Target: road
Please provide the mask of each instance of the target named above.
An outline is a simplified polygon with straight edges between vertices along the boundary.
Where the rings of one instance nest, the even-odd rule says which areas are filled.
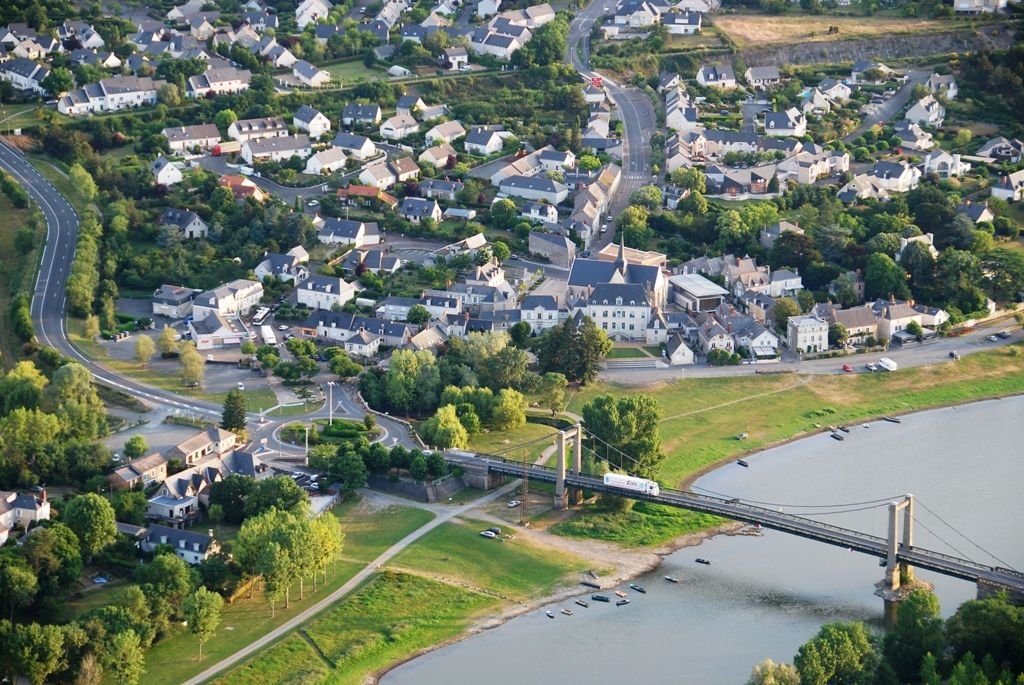
[[[643,92],[633,87],[625,87],[606,78],[602,78],[605,88],[617,108],[624,127],[622,162],[622,179],[607,212],[615,218],[629,203],[629,198],[633,191],[652,182],[650,144],[650,135],[656,127],[656,116],[651,102]],[[604,13],[604,1],[595,0],[577,14],[571,23],[567,39],[568,47],[566,62],[575,68],[584,80],[588,81],[599,74],[590,67],[590,31]],[[591,249],[598,250],[613,239],[613,231],[599,236]]]
[[[906,83],[890,98],[877,107],[875,112],[865,117],[860,124],[853,132],[842,138],[843,142],[850,142],[858,137],[875,125],[888,121],[898,113],[909,101],[915,86],[924,84],[932,72],[928,71],[908,71]]]
[[[431,531],[473,509],[490,503],[509,494],[519,487],[519,480],[507,484],[469,504],[459,506],[441,514],[390,547],[342,586],[329,595],[280,626],[232,655],[218,662],[191,679],[185,681],[184,685],[199,685],[284,636],[349,594],[374,574],[385,564],[414,542],[418,540]]]

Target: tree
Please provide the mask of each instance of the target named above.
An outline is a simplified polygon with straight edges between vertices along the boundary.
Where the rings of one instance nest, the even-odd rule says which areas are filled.
[[[76,496],[64,509],[62,518],[79,539],[83,556],[90,562],[93,556],[113,544],[116,540],[117,534],[115,513],[109,502],[95,492]]]
[[[331,475],[337,475],[341,481],[343,494],[349,494],[367,485],[368,471],[367,466],[363,458],[351,450],[344,449],[339,451],[333,465],[335,472]]]
[[[498,241],[491,244],[491,252],[493,257],[499,264],[503,263],[509,259],[511,255],[511,250],[506,243]]]
[[[38,369],[33,362],[25,360],[20,362],[0,380],[0,415],[8,414],[18,408],[34,409],[40,406],[48,379]]]
[[[807,313],[815,306],[816,302],[813,292],[806,289],[802,289],[797,294],[796,298],[802,313]]]
[[[140,364],[143,368],[147,367],[155,352],[155,345],[153,341],[148,335],[141,334],[136,337],[135,346],[135,355]]]
[[[15,610],[29,606],[35,597],[38,590],[38,582],[35,574],[27,562],[20,558],[11,556],[6,558],[0,558],[0,597],[9,610],[9,620],[13,621]]]
[[[245,508],[245,515],[249,517],[261,514],[274,507],[283,512],[292,512],[304,510],[308,503],[308,494],[291,478],[284,476],[279,476],[263,480],[256,483],[246,501]]]
[[[892,669],[901,682],[913,682],[920,673],[924,659],[927,654],[938,654],[943,652],[945,645],[943,630],[943,621],[940,614],[938,598],[931,592],[916,588],[899,604],[895,626],[885,637],[883,644],[883,653],[885,661]]]
[[[909,290],[907,286],[905,273],[887,254],[875,253],[869,256],[866,264],[864,277],[865,283],[865,293],[868,299],[874,299],[879,298],[888,299],[890,295],[902,299],[909,297]]]
[[[88,171],[83,168],[81,164],[75,163],[70,168],[68,174],[71,184],[75,189],[80,198],[86,202],[90,202],[96,197],[97,191],[97,187],[93,178]]]
[[[158,101],[163,104],[169,107],[175,107],[181,105],[182,101],[181,91],[177,85],[172,83],[167,83],[159,88],[157,93]]]
[[[430,312],[424,306],[416,304],[410,308],[407,315],[407,320],[410,324],[421,326],[427,323],[431,318]]]
[[[246,408],[246,401],[242,392],[237,389],[230,390],[225,399],[223,407],[221,426],[223,429],[235,432],[241,432],[245,431],[247,423]]]
[[[61,668],[64,655],[64,639],[61,627],[54,625],[41,625],[36,623],[14,625],[12,643],[9,647],[12,664],[17,672],[25,676],[34,685],[42,685],[50,676]]]
[[[509,230],[518,220],[519,213],[515,203],[508,199],[502,199],[491,205],[490,212],[491,221],[495,229],[504,230]]]
[[[641,394],[631,395],[618,398],[605,394],[596,398],[583,407],[582,414],[587,433],[591,434],[593,448],[596,454],[608,462],[610,467],[643,477],[650,478],[656,474],[657,468],[666,455],[662,452],[660,426],[660,409],[652,396]]]
[[[577,160],[577,167],[584,172],[592,172],[601,168],[602,164],[599,158],[593,155],[585,155],[580,156]]]
[[[413,458],[409,465],[408,471],[410,475],[414,480],[421,481],[425,480],[428,474],[427,462],[425,457],[422,453],[418,453]]]
[[[859,622],[851,623],[833,623],[824,625],[815,638],[801,646],[795,659],[795,665],[800,677],[800,685],[830,685],[834,683],[859,683],[870,674],[874,652],[868,633],[863,624]]]
[[[215,482],[210,486],[209,497],[210,506],[220,506],[224,512],[225,520],[230,523],[237,524],[241,523],[245,508],[246,501],[255,486],[256,482],[251,478],[238,474],[230,474],[225,478]]]
[[[1020,301],[1024,295],[1024,255],[1017,251],[1000,248],[991,251],[982,256],[981,263],[984,274],[983,286],[991,298],[996,302],[1004,305]]]
[[[553,416],[555,416],[565,408],[565,393],[568,383],[566,378],[563,374],[555,372],[548,372],[543,375],[541,382],[541,388],[540,392],[541,404],[551,410]]]
[[[707,191],[706,180],[705,174],[699,169],[682,167],[671,172],[671,181],[676,185],[704,195]]]
[[[180,376],[185,384],[191,386],[197,386],[202,383],[205,373],[205,363],[202,357],[192,343],[186,343],[181,346],[179,359],[181,364]]]
[[[496,430],[509,431],[522,427],[526,422],[525,412],[527,407],[526,398],[518,391],[507,388],[501,390],[497,397],[492,413],[492,422]]]
[[[199,660],[202,659],[202,646],[215,632],[220,623],[223,604],[223,599],[219,594],[209,591],[204,587],[200,587],[187,598],[182,607],[184,616],[188,623],[190,631],[197,636],[199,643]]]
[[[98,317],[93,314],[90,314],[86,316],[84,323],[84,336],[89,339],[96,339],[101,333],[101,331]]]
[[[164,601],[175,611],[180,608],[185,598],[193,591],[195,584],[191,569],[186,562],[172,552],[158,553],[150,563],[138,567],[135,572],[135,578],[147,598]]]
[[[105,649],[104,669],[113,675],[114,681],[120,685],[136,685],[145,673],[145,656],[140,638],[134,630],[129,629],[113,635]]]
[[[362,372],[363,368],[349,357],[343,350],[340,350],[330,358],[328,365],[331,372],[343,379],[353,377],[358,375]]]
[[[523,349],[527,347],[532,330],[530,324],[525,321],[519,321],[509,329],[509,336],[513,345],[519,348]]]
[[[769,658],[754,667],[746,685],[800,685],[799,676],[794,666],[784,663],[775,663]]]
[[[792,298],[785,297],[777,300],[773,312],[773,317],[777,331],[784,333],[787,329],[788,319],[792,316],[797,316],[801,314],[801,310],[799,304]]]
[[[584,385],[595,380],[600,367],[600,363],[613,345],[603,330],[599,329],[589,317],[585,317],[578,326],[573,320],[569,319],[547,331],[540,340],[537,351],[538,358],[542,371],[562,373],[569,382],[578,382]]]
[[[34,573],[44,593],[51,595],[56,594],[73,583],[79,578],[82,567],[80,544],[76,534],[67,526],[61,523],[56,523],[47,528],[39,528],[34,530],[32,535],[27,537],[23,550],[26,558]]]
[[[663,201],[663,195],[661,189],[653,185],[648,185],[640,188],[633,192],[630,198],[630,204],[640,206],[652,211],[659,209]]]
[[[792,231],[786,231],[774,242],[769,255],[769,264],[773,269],[790,268],[805,271],[810,264],[821,261],[822,257],[813,240],[805,234]]]
[[[176,340],[176,333],[172,327],[166,326],[159,333],[157,339],[157,347],[163,357],[168,357],[178,352],[178,343]]]
[[[449,404],[438,408],[436,415],[423,424],[423,432],[426,442],[436,447],[444,449],[453,448],[465,448],[468,443],[468,431],[461,421],[454,405]]]
[[[1024,672],[1024,608],[1013,605],[1004,592],[984,599],[965,602],[946,623],[946,633],[949,650],[953,659],[961,659],[969,654],[990,655],[997,663],[1004,664],[1014,673]]]
[[[129,459],[135,459],[146,454],[148,446],[143,435],[135,435],[128,439],[124,445],[123,450],[125,457]]]
[[[214,122],[221,131],[226,132],[227,130],[238,118],[237,114],[232,109],[221,109],[214,117]]]
[[[75,84],[74,76],[69,69],[62,67],[57,67],[50,70],[49,74],[44,78],[41,84],[43,88],[49,96],[56,98],[74,88]]]
[[[836,322],[829,325],[828,332],[828,342],[830,346],[835,346],[840,347],[845,346],[849,336],[848,332],[844,325],[838,322]]]

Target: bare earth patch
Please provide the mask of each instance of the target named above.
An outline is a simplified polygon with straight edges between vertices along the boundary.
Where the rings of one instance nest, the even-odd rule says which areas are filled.
[[[741,15],[715,17],[715,25],[736,44],[739,49],[758,48],[814,42],[851,40],[870,37],[937,32],[958,28],[963,24],[948,21],[936,20],[892,18],[785,16]],[[830,26],[838,27],[838,33],[828,33]]]

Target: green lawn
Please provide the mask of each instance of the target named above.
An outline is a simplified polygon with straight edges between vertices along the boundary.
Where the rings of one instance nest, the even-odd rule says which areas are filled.
[[[467,628],[473,619],[493,609],[498,600],[426,578],[399,573],[386,572],[377,576],[353,596],[321,615],[306,627],[249,662],[214,681],[215,685],[276,685],[280,683],[324,683],[357,685],[382,667],[407,657],[419,650],[457,635]]]
[[[401,569],[409,569],[453,580],[496,593],[515,601],[522,601],[545,594],[561,583],[568,573],[587,568],[581,560],[568,557],[563,553],[534,546],[520,539],[502,541],[480,537],[479,532],[494,525],[476,520],[439,526],[393,559],[393,565]]]
[[[343,553],[343,557],[348,560],[369,563],[386,550],[389,546],[430,521],[435,517],[433,512],[416,507],[404,507],[392,506],[373,512],[372,516],[353,516],[360,505],[356,502],[352,501],[335,508],[334,514],[341,519],[346,535]]]
[[[549,531],[562,536],[606,540],[633,547],[661,544],[676,537],[722,524],[725,520],[715,516],[644,502],[638,502],[627,513],[611,512],[597,504],[587,504],[572,518],[555,524]]]
[[[818,429],[817,425],[853,422],[892,413],[900,413],[989,397],[1024,392],[1024,348],[1018,345],[962,357],[961,362],[940,364],[884,374],[828,375],[799,376],[791,374],[689,379],[666,383],[641,391],[653,395],[661,405],[664,448],[668,456],[659,471],[659,479],[674,486],[710,466],[749,451],[757,450]],[[604,391],[616,395],[639,392],[635,389],[598,384],[575,393],[568,408],[578,414],[586,402]],[[835,410],[826,420],[812,413],[828,406]],[[748,433],[748,440],[740,442],[734,438],[739,433]]]
[[[531,459],[536,459],[546,447],[554,444],[554,437],[557,431],[554,427],[536,423],[527,422],[523,427],[512,431],[492,431],[471,436],[467,449],[484,453],[499,455],[509,459],[521,459],[525,457]],[[551,440],[542,440],[538,443],[525,448],[513,449],[509,448],[534,440],[538,440],[546,436],[550,436]]]
[[[36,110],[40,108],[38,104],[34,103],[24,103],[22,104],[10,104],[0,105],[0,134],[4,134],[11,133],[14,129],[32,126],[40,122],[36,115]]]
[[[360,59],[323,66],[323,68],[331,74],[332,81],[331,86],[335,88],[348,86],[355,82],[362,80],[371,81],[387,78],[386,72],[376,68],[367,68]]]
[[[19,229],[29,224],[33,209],[16,209],[5,194],[0,194],[0,314],[0,353],[4,367],[11,367],[18,361],[21,343],[11,328],[11,320],[8,315],[11,297],[21,289],[31,293],[36,272],[38,248],[44,238],[45,224],[39,222],[35,229],[36,245],[29,254],[19,254],[15,248],[15,237]]]
[[[86,208],[87,204],[80,199],[78,194],[67,175],[67,171],[63,164],[43,155],[29,154],[27,158],[36,168],[39,173],[53,184],[62,195],[80,212]]]
[[[626,347],[624,348],[612,348],[607,355],[607,358],[612,359],[625,359],[644,358],[647,356],[641,348]]]

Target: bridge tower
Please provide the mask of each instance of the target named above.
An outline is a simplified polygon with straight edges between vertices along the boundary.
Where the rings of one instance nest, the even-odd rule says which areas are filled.
[[[582,464],[582,428],[579,424],[572,428],[560,431],[556,436],[556,452],[557,456],[556,471],[556,479],[554,497],[554,507],[558,510],[566,510],[571,503],[578,504],[582,502],[582,488],[570,488],[571,495],[565,485],[567,448],[569,440],[573,440],[573,461],[571,473],[577,476],[581,474]]]
[[[913,514],[914,506],[912,494],[906,494],[903,500],[890,502],[887,542],[887,553],[885,563],[885,576],[877,585],[876,593],[888,601],[897,601],[902,598],[901,586],[912,586],[914,581],[913,567],[906,562],[897,560],[900,548],[907,550],[913,547]],[[903,515],[902,542],[900,538],[900,511]]]

